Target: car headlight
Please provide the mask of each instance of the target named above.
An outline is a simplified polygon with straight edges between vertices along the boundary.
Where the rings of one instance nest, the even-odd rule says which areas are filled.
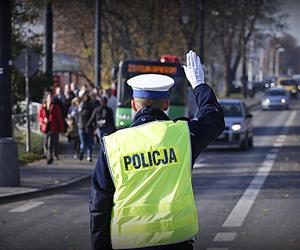
[[[298,90],[300,90],[300,85],[297,86]]]
[[[231,127],[233,131],[237,131],[241,129],[241,124],[233,124]]]
[[[281,103],[286,103],[286,99],[282,98],[281,101]]]
[[[292,93],[296,93],[296,89],[292,89],[291,91]]]
[[[270,103],[270,99],[266,99],[263,101],[267,104],[269,104]]]
[[[265,85],[266,88],[269,88],[269,84],[267,82]]]
[[[273,81],[270,85],[270,87],[275,87],[275,83]]]

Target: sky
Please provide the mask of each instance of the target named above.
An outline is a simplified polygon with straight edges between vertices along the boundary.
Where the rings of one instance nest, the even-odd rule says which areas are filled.
[[[283,7],[283,11],[290,15],[289,16],[287,20],[287,24],[289,27],[289,29],[287,31],[287,33],[289,33],[297,39],[298,43],[299,46],[300,44],[300,0],[286,0],[286,1]]]

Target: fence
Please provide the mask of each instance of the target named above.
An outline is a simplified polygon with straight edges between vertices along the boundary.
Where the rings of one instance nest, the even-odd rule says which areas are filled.
[[[27,102],[24,101],[20,102],[20,105],[22,113],[18,114],[14,114],[12,115],[12,119],[13,131],[17,130],[26,131],[27,129],[27,120],[26,107],[26,103]],[[39,127],[38,119],[37,116],[40,105],[40,103],[34,102],[33,101],[30,105],[30,111],[29,115],[30,123],[30,127],[32,132],[39,134],[41,133]]]

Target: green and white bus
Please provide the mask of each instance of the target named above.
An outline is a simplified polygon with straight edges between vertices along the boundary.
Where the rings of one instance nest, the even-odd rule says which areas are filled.
[[[128,86],[127,81],[128,79],[137,75],[144,74],[161,74],[169,76],[173,78],[175,82],[174,86],[170,90],[170,107],[168,111],[165,111],[170,118],[174,118],[182,116],[186,116],[187,112],[186,98],[187,94],[187,89],[188,85],[183,68],[181,63],[177,62],[165,62],[155,61],[133,60],[120,61],[118,72],[117,91],[117,96],[118,106],[116,112],[116,127],[119,128],[129,127],[132,123],[135,114],[131,108],[132,90],[130,86]]]

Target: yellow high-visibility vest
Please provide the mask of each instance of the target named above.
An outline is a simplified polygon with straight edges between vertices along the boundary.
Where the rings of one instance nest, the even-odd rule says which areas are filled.
[[[108,164],[115,187],[114,202],[111,221],[111,240],[113,249],[127,249],[179,243],[188,240],[198,233],[198,219],[191,182],[191,150],[189,129],[186,121],[155,121],[138,126],[121,130],[103,138]]]

